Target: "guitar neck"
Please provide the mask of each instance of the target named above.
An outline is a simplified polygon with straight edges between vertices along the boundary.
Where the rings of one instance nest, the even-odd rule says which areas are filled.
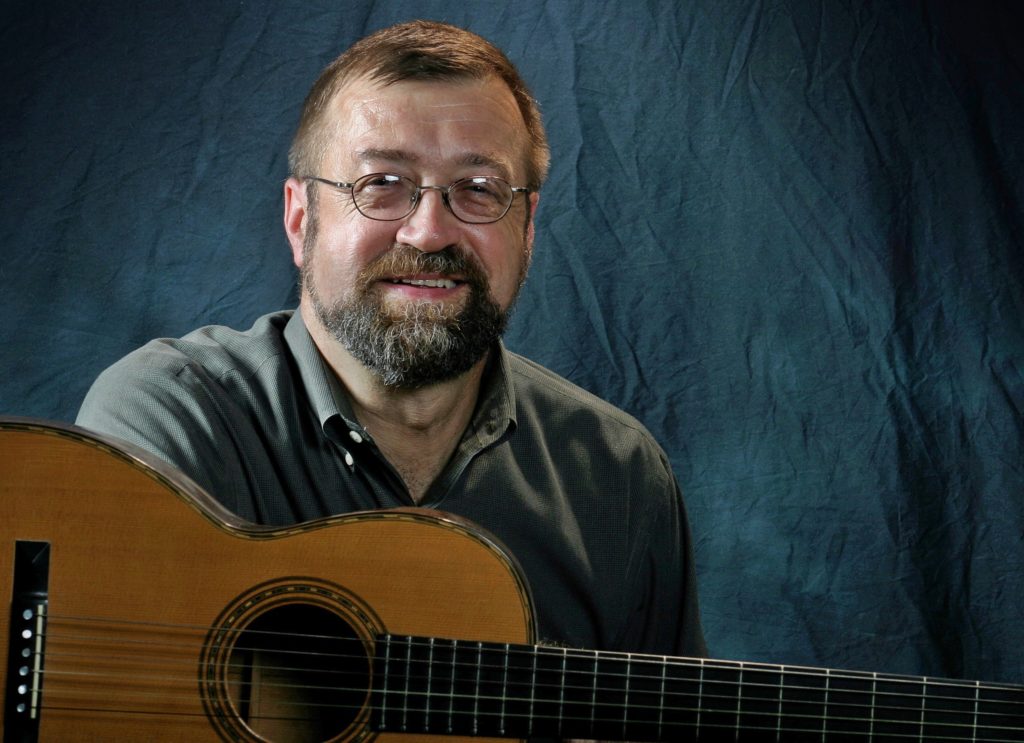
[[[385,635],[379,638],[374,664],[373,725],[379,731],[524,738],[533,736],[584,737],[614,740],[879,740],[1020,741],[1024,730],[1024,690],[1015,686],[802,667],[614,653]]]

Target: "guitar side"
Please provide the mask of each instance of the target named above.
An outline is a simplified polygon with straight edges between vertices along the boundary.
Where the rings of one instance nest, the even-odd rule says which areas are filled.
[[[29,678],[41,678],[38,740],[214,740],[250,736],[238,722],[217,720],[262,703],[244,691],[257,682],[231,672],[233,631],[269,607],[293,607],[340,618],[355,628],[353,642],[364,647],[367,655],[352,661],[368,679],[376,632],[524,644],[533,642],[534,620],[527,587],[513,560],[493,540],[459,520],[416,509],[352,514],[282,529],[255,527],[232,516],[190,481],[146,454],[75,427],[4,418],[0,422],[0,588],[6,605],[14,590],[17,544],[49,544],[45,648],[40,675],[26,662]],[[331,740],[360,740],[374,736],[367,724],[369,689],[356,696],[363,705],[341,729],[331,730]],[[379,740],[428,740],[427,736],[386,733]],[[0,638],[7,639],[11,618],[6,608],[0,615]],[[0,645],[0,670],[8,667],[9,642]],[[274,740],[288,740],[288,735],[271,728],[259,732]],[[15,680],[4,675],[4,694]]]

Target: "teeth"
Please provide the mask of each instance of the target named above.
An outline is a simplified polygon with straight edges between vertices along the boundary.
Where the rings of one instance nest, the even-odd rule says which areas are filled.
[[[408,284],[408,285],[451,289],[456,287],[456,282],[446,279],[424,279],[408,280],[402,279],[397,282],[399,283]]]

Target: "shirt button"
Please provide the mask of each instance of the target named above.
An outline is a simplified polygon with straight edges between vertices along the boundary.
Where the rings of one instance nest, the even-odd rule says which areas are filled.
[[[351,454],[351,453],[346,450],[345,452],[344,459],[347,466],[352,467],[354,464],[354,459]]]
[[[363,437],[356,431],[350,429],[349,434],[351,440],[358,444],[363,442]]]

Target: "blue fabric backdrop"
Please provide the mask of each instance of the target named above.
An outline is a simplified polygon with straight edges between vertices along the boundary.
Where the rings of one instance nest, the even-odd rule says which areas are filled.
[[[178,335],[207,322],[247,327],[257,315],[295,303],[295,279],[279,218],[287,148],[302,99],[321,67],[357,37],[396,21],[422,16],[461,24],[496,41],[521,68],[542,105],[555,159],[542,197],[534,267],[508,338],[509,345],[639,416],[665,445],[686,494],[693,524],[708,641],[720,657],[1024,682],[1024,134],[1024,12],[1020,3],[781,0],[738,2],[246,2],[4,3],[0,13],[0,245],[0,338],[3,350],[0,413],[71,420],[90,381],[104,366],[153,336]]]

